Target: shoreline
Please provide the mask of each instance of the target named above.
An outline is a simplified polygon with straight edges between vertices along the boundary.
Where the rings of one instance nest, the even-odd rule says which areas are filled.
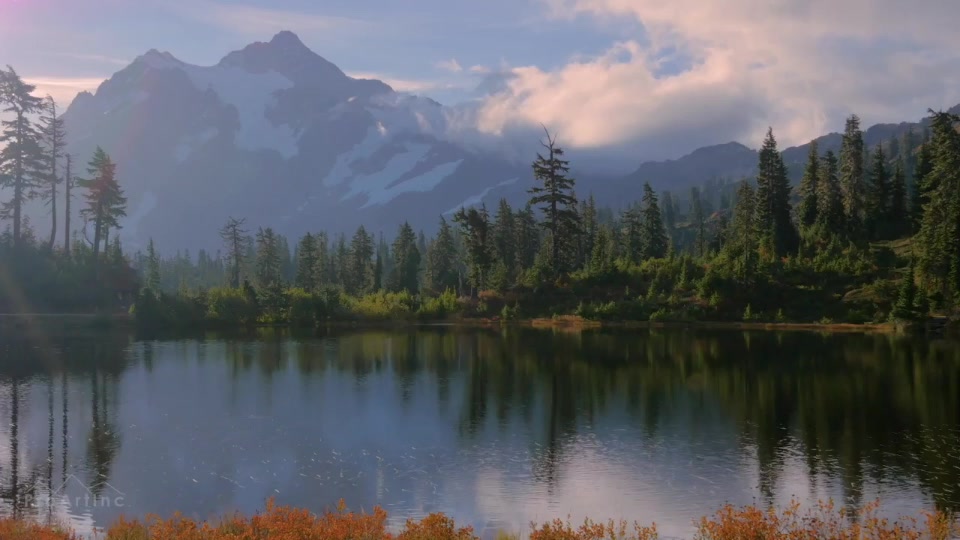
[[[315,328],[401,328],[439,326],[471,328],[522,327],[545,329],[580,330],[608,328],[619,329],[679,329],[702,330],[777,331],[877,334],[898,334],[897,324],[891,323],[867,323],[863,324],[843,323],[797,323],[722,321],[633,321],[629,320],[603,321],[585,319],[575,316],[561,316],[556,318],[537,318],[510,320],[495,318],[464,318],[429,320],[408,320],[404,319],[384,320],[329,320],[318,324]],[[134,316],[126,313],[0,313],[0,329],[10,326],[16,327],[30,324],[71,323],[88,327],[100,327],[106,325],[126,326],[135,324]],[[244,327],[225,327],[218,325],[205,326],[202,330],[234,330],[246,328],[311,329],[285,323],[273,324],[260,324]],[[174,330],[163,328],[156,330]]]

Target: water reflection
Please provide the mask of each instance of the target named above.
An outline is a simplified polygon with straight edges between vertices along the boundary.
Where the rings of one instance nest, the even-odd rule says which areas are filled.
[[[321,510],[343,497],[355,507],[383,504],[397,520],[441,510],[481,528],[489,520],[522,526],[531,521],[566,515],[656,520],[667,534],[687,535],[691,520],[723,502],[785,502],[791,497],[836,497],[852,507],[879,496],[896,512],[931,506],[960,511],[960,348],[957,344],[876,336],[680,331],[538,331],[526,329],[468,330],[441,327],[414,331],[372,331],[301,336],[265,331],[254,336],[135,341],[126,335],[107,334],[30,340],[6,338],[0,341],[0,414],[11,421],[0,429],[0,497],[4,512],[65,521],[80,527],[109,522],[119,514],[170,513],[179,509],[202,519],[232,510],[255,511],[272,495],[280,502]],[[75,504],[84,491],[120,505]]]

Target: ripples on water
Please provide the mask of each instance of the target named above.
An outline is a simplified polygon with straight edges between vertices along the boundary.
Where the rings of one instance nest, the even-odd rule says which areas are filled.
[[[169,514],[177,510],[204,520],[234,510],[254,512],[269,498],[321,512],[343,497],[354,510],[383,506],[395,524],[439,510],[490,534],[494,529],[523,530],[530,522],[562,517],[656,521],[665,535],[690,536],[693,520],[725,503],[787,503],[794,495],[804,500],[832,497],[851,508],[879,497],[889,513],[911,512],[930,506],[960,510],[960,347],[880,336],[671,331],[561,333],[518,329],[490,331],[442,328],[403,332],[372,331],[301,337],[270,333],[242,339],[141,340],[115,334],[0,340],[0,501],[3,512],[59,519],[83,530],[108,524],[118,515]],[[121,504],[68,503],[89,492]]]

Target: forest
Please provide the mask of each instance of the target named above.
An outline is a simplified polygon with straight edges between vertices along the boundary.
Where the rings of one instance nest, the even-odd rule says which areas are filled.
[[[792,186],[772,128],[766,133],[755,178],[708,180],[688,193],[657,192],[648,184],[636,188],[643,197],[620,208],[599,207],[590,194],[579,195],[562,147],[548,132],[532,164],[529,200],[516,208],[502,199],[495,209],[469,206],[438,220],[437,232],[430,237],[405,223],[389,236],[360,227],[350,236],[320,230],[292,240],[242,217],[232,218],[220,229],[221,248],[192,254],[150,242],[145,251],[126,252],[117,234],[126,211],[121,165],[99,149],[91,157],[65,154],[65,129],[53,99],[34,97],[34,89],[10,67],[0,73],[0,100],[4,113],[0,138],[0,218],[7,224],[0,237],[0,313],[131,311],[138,324],[149,327],[250,326],[259,324],[313,326],[332,321],[497,319],[506,320],[541,318],[595,321],[726,321],[816,323],[877,323],[957,316],[960,286],[960,117],[931,109],[929,127],[867,149],[857,115],[847,118],[839,153],[823,152],[812,143],[801,181]],[[37,199],[49,208],[50,237],[38,238],[23,209]],[[71,205],[79,203],[82,223],[71,223]]]

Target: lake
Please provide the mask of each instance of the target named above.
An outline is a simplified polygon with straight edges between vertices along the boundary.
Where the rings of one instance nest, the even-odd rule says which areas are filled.
[[[415,329],[338,331],[302,336],[272,330],[237,339],[211,336],[143,341],[126,333],[60,335],[37,329],[28,336],[0,338],[0,512],[58,519],[84,531],[108,524],[118,516],[183,513],[204,520],[235,510],[255,512],[269,499],[319,512],[343,498],[352,510],[385,507],[393,524],[439,510],[489,536],[496,529],[523,531],[530,522],[562,517],[655,521],[666,536],[690,537],[693,520],[728,502],[739,504],[829,498],[853,508],[879,498],[886,512],[897,514],[933,507],[960,511],[960,344],[880,335],[681,330],[555,330],[428,327]]]

